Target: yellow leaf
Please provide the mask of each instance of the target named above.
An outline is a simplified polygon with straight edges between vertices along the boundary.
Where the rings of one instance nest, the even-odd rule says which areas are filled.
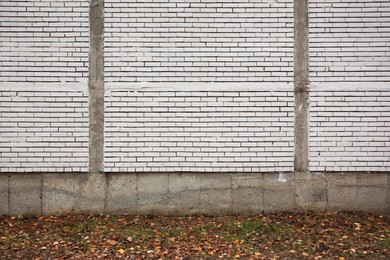
[[[213,251],[209,251],[208,254],[210,255],[214,255],[214,252]]]
[[[345,260],[345,258],[344,257],[340,257],[339,260]]]
[[[240,258],[240,255],[237,254],[233,257],[236,259]]]
[[[16,219],[16,216],[12,216],[11,218],[12,220]]]
[[[344,239],[348,238],[348,235],[343,235],[342,239],[343,238]]]
[[[117,251],[121,254],[124,254],[125,252],[125,250],[124,249],[120,249]]]

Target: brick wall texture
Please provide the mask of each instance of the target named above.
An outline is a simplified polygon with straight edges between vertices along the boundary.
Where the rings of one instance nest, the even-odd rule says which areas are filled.
[[[88,98],[86,93],[78,91],[0,91],[0,172],[84,172],[88,170]]]
[[[159,171],[244,172],[292,171],[294,158],[293,137],[294,116],[293,111],[293,93],[285,91],[273,92],[271,96],[269,91],[257,92],[196,92],[140,92],[116,91],[106,98],[105,166],[107,171],[123,171],[127,172],[140,171],[161,172]]]
[[[293,0],[105,0],[105,77],[107,89],[105,107],[105,172],[164,172],[171,171],[222,172],[278,172],[293,171],[294,148],[293,67]],[[89,41],[88,0],[20,0],[16,1],[0,0],[0,172],[88,172],[88,96],[87,89]],[[390,171],[389,105],[390,93],[390,0],[309,0],[310,81],[313,88],[310,94],[310,171]],[[142,88],[133,87],[137,84],[144,84]],[[234,89],[228,86],[236,81]]]
[[[340,91],[326,91],[328,92],[316,91],[311,92],[310,113],[311,117],[310,124],[310,171],[381,171],[390,169],[390,91]]]
[[[0,7],[0,81],[15,82],[77,82],[88,75],[89,18],[88,19],[89,1],[81,0],[36,0],[18,1],[0,0]]]
[[[390,0],[310,0],[309,11],[310,53],[310,80],[313,82],[336,81],[342,82],[371,81],[375,82],[382,81],[390,82]]]
[[[181,82],[202,82],[263,81],[272,82],[279,81],[292,82],[293,66],[293,0],[268,1],[248,0],[236,0],[208,1],[190,0],[186,1],[178,0],[167,1],[145,0],[106,0],[105,39],[106,50],[105,57],[107,71],[106,76],[107,81]]]

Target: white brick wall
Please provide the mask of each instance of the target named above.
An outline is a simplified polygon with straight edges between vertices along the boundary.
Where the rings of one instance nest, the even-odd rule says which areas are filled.
[[[124,171],[272,172],[293,170],[293,27],[293,0],[185,0],[105,0],[105,76],[109,90],[106,98],[105,171]],[[30,0],[16,1],[0,0],[0,172],[39,172],[88,171],[88,98],[86,93],[88,68],[88,0]],[[389,121],[390,115],[390,0],[310,0],[310,80],[312,84],[310,120],[310,171],[390,171],[390,149]],[[336,84],[336,88],[330,89],[328,84]],[[379,91],[374,87],[384,83]],[[59,82],[71,82],[62,86]],[[237,82],[234,88],[228,87]]]
[[[293,171],[293,117],[293,93],[286,91],[277,91],[273,92],[263,91],[251,92],[223,91],[140,91],[112,90],[106,97],[106,107],[105,118],[106,122],[105,137],[105,172],[120,172],[150,171],[154,172],[179,171],[210,172],[260,172]]]
[[[0,81],[7,82],[76,82],[87,76],[88,68],[89,24],[88,17],[89,1],[83,0],[36,0],[20,1],[0,0]]]
[[[51,86],[45,90],[34,87],[29,89],[18,87],[0,92],[0,172],[88,172],[88,98],[85,92],[77,90],[67,90]]]
[[[310,42],[310,80],[313,82],[336,81],[342,82],[375,81],[390,81],[390,0],[310,0],[309,10]]]
[[[191,0],[187,1],[177,0],[168,1],[146,0],[105,0],[105,56],[106,80],[112,82],[226,82],[238,81],[245,82],[251,81],[258,82],[291,82],[293,71],[293,0],[280,0],[276,1],[260,0],[235,0],[207,1]]]
[[[390,90],[368,90],[343,91],[340,84],[340,91],[311,91],[310,124],[310,171],[390,171]]]

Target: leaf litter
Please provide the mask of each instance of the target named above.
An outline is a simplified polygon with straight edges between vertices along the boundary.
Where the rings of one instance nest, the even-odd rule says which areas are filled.
[[[79,215],[70,214],[59,216],[0,216],[0,259],[199,259],[354,259],[358,258],[379,259],[390,259],[390,216],[353,212],[326,213],[300,212],[280,212],[278,213],[267,213],[250,216],[208,216],[202,215],[178,217],[154,216]]]

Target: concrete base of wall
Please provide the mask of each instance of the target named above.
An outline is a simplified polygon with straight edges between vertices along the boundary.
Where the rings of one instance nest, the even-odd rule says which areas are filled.
[[[93,174],[67,173],[57,174],[0,174],[0,214],[18,215],[22,214],[62,214],[71,212],[78,213],[140,214],[184,215],[191,214],[208,214],[212,215],[235,214],[254,214],[262,212],[283,211],[370,211],[384,213],[390,213],[390,173],[299,173],[266,173],[262,174],[214,173],[125,173]]]

